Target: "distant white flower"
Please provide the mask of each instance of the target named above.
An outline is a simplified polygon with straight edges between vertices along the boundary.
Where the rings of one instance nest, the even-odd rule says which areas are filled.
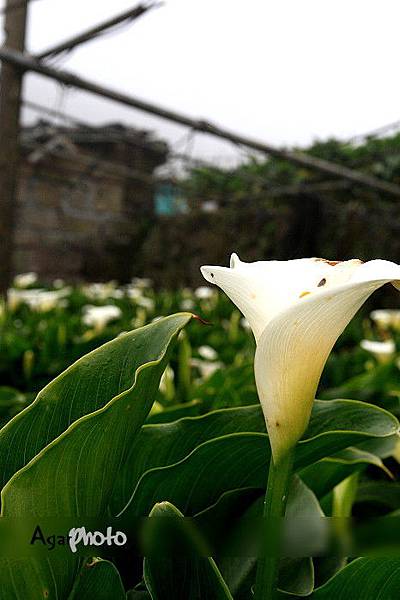
[[[207,286],[201,286],[194,290],[195,297],[201,300],[204,300],[209,299],[215,296],[215,291],[211,288]]]
[[[152,280],[149,278],[142,278],[136,277],[132,279],[132,283],[134,287],[143,288],[150,288],[153,284]]]
[[[392,309],[379,309],[371,312],[369,317],[382,329],[387,329],[391,328],[396,329],[400,329],[400,310]]]
[[[394,357],[396,350],[395,342],[391,339],[384,341],[375,341],[363,339],[360,343],[361,348],[369,352],[374,355],[376,359],[380,362],[388,362]]]
[[[143,296],[141,297],[136,299],[136,304],[143,308],[144,308],[149,311],[150,311],[154,310],[155,304],[154,300],[152,298],[148,298],[148,297]]]
[[[88,305],[84,307],[83,323],[89,327],[93,327],[97,330],[102,330],[109,322],[121,317],[122,313],[121,309],[114,305],[98,306],[94,306]]]
[[[111,281],[104,283],[93,283],[84,285],[82,288],[83,293],[91,300],[107,300],[114,291],[117,286],[115,281]]]
[[[223,366],[221,362],[215,361],[211,362],[199,359],[192,358],[190,363],[192,367],[194,367],[198,369],[200,373],[202,379],[206,379],[210,377],[218,370]]]
[[[183,311],[189,311],[193,310],[194,306],[194,303],[192,299],[188,298],[182,300],[180,306]]]
[[[250,325],[247,319],[246,318],[242,318],[240,321],[240,326],[241,324],[242,328],[248,331],[251,329]]]
[[[57,289],[60,289],[64,287],[65,285],[64,279],[58,278],[53,281],[53,287]]]
[[[216,359],[218,356],[218,354],[215,349],[210,346],[206,345],[203,345],[198,348],[198,352],[201,357],[202,358],[208,361],[212,361]]]
[[[14,281],[14,286],[17,288],[26,288],[33,285],[37,282],[38,278],[37,274],[33,272],[30,272],[21,274],[15,276]]]
[[[7,299],[8,305],[11,310],[15,310],[20,304],[27,304],[33,311],[46,312],[60,305],[61,299],[71,291],[69,289],[50,291],[40,289],[24,290],[11,289],[8,290]]]
[[[126,290],[126,292],[128,296],[131,300],[137,300],[137,299],[142,297],[143,295],[143,290],[137,287],[133,286],[129,286]]]

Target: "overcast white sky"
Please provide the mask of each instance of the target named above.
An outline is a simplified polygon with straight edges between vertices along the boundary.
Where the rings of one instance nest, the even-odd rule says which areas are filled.
[[[400,7],[398,0],[165,0],[164,6],[147,14],[125,29],[82,46],[55,64],[61,67],[111,87],[197,117],[203,117],[236,131],[279,145],[304,145],[317,138],[332,136],[347,138],[400,119],[399,35]],[[133,0],[37,0],[30,7],[28,49],[33,53],[137,4]],[[30,75],[26,78],[25,97],[65,111],[90,122],[119,121],[136,126],[149,128],[172,142],[182,138],[185,130],[163,121],[80,92],[64,90],[45,79]],[[196,139],[194,152],[210,158],[234,151],[232,147],[198,135]]]

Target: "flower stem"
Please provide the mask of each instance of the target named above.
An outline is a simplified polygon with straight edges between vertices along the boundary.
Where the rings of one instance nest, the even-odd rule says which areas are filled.
[[[264,501],[264,509],[263,514],[265,526],[264,541],[257,567],[255,594],[255,600],[272,600],[276,597],[279,561],[279,554],[281,519],[285,513],[288,489],[292,472],[293,460],[293,449],[285,454],[279,461],[274,462],[271,456],[266,493]]]

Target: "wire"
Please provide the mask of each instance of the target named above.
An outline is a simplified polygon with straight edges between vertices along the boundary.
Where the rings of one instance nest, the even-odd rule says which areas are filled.
[[[258,184],[260,192],[263,197],[277,197],[288,196],[295,197],[303,193],[327,193],[350,188],[354,185],[350,182],[339,180],[328,180],[313,182],[274,186],[263,176],[252,173],[242,172],[239,176],[250,184]],[[86,154],[77,153],[75,160],[79,157],[84,165],[91,168],[97,166],[96,175],[102,174],[108,176],[126,177],[138,181],[142,181],[150,185],[158,185],[167,179],[179,188],[182,184],[174,174],[169,173],[166,177],[155,177],[145,172],[131,169],[108,161],[96,160]],[[31,109],[65,121],[82,128],[96,132],[99,128],[61,111],[52,109],[31,101],[24,100],[23,105]],[[189,168],[202,168],[215,169],[220,167],[207,160],[194,157],[186,153],[173,151],[168,154],[168,161],[181,161]],[[51,149],[48,153],[72,160],[71,154],[59,149]],[[234,174],[235,169],[222,169],[227,178]],[[173,164],[165,164],[162,169],[174,171]],[[108,129],[111,137],[115,131]],[[107,132],[107,127],[103,127],[103,133]],[[182,145],[183,139],[180,139],[178,145]],[[119,140],[123,132],[118,132]],[[233,192],[230,196],[234,199]]]
[[[361,142],[369,138],[379,137],[393,131],[400,129],[400,120],[393,122],[375,129],[363,134],[359,134],[352,137],[346,143],[354,143]]]
[[[24,100],[23,99],[22,103],[25,107],[40,113],[46,114],[53,117],[57,119],[63,120],[66,122],[73,124],[78,127],[83,127],[89,129],[94,127],[94,126],[82,121],[75,117],[59,110],[53,109],[32,101]]]

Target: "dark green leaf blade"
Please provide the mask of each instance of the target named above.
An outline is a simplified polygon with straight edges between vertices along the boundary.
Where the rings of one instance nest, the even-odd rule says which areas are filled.
[[[324,585],[313,593],[311,597],[314,600],[364,600],[397,600],[399,596],[400,582],[400,558],[393,558],[386,557],[382,558],[362,558],[356,559],[338,573]]]
[[[154,345],[161,345],[164,333],[155,322],[139,329],[121,335],[78,360],[41,391],[34,402],[5,425],[0,431],[0,487],[1,489],[14,473],[25,465],[42,449],[67,429],[74,421],[103,407],[114,397],[130,388],[133,384],[136,371],[140,366],[154,360]],[[187,312],[166,318],[173,329],[175,319],[189,320],[191,316]]]
[[[198,600],[202,599],[213,600],[233,600],[228,588],[221,575],[213,559],[207,556],[195,556],[202,549],[198,547],[195,531],[192,536],[190,529],[175,519],[184,517],[174,506],[168,503],[163,503],[155,506],[149,515],[156,518],[151,536],[148,542],[148,553],[144,562],[144,578],[153,600],[165,600],[170,598],[176,600]],[[171,538],[174,538],[174,547],[179,546],[183,553],[178,556],[169,556],[168,549]],[[162,522],[166,516],[169,522],[164,527]],[[159,550],[160,544],[166,553],[160,555]],[[171,524],[171,517],[174,517],[175,524]],[[174,527],[173,533],[170,528]]]
[[[125,600],[126,594],[119,574],[112,562],[98,559],[91,563],[85,565],[77,579],[77,582],[68,600],[83,600],[87,599],[102,600]]]
[[[143,516],[149,512],[154,504],[166,500],[177,506],[184,514],[191,515],[201,511],[215,502],[226,491],[243,487],[264,488],[270,456],[270,449],[267,435],[262,433],[241,432],[228,434],[199,444],[192,452],[178,462],[166,464],[152,468],[151,461],[146,459],[147,470],[142,475],[134,490],[129,502],[124,510],[125,516]],[[326,402],[316,400],[310,426],[303,439],[296,448],[295,467],[299,470],[354,443],[369,439],[392,436],[399,426],[397,419],[389,413],[379,408],[356,401],[339,400]],[[193,433],[199,427],[199,439],[201,439],[201,416],[190,420]],[[152,432],[169,431],[167,429],[148,429],[150,448],[160,447],[161,442],[151,444]],[[145,453],[148,458],[151,454],[146,449]],[[169,427],[165,424],[153,427]],[[254,407],[255,412],[261,408]],[[171,461],[175,457],[172,452]]]
[[[154,341],[151,360],[140,365],[133,378],[133,386],[118,395],[102,408],[79,419],[66,431],[45,448],[29,463],[14,475],[2,490],[2,515],[21,518],[68,517],[74,518],[85,517],[97,518],[105,515],[114,484],[116,474],[151,406],[158,388],[160,377],[167,363],[170,345],[190,319],[190,315],[181,314],[157,321],[154,325],[157,331]],[[23,559],[15,561],[12,572],[3,570],[0,576],[1,589],[8,593],[10,600],[35,600],[38,596],[38,588],[29,586],[29,593],[15,593],[13,581],[16,575],[24,584],[17,589],[21,589],[32,578],[32,571],[40,582],[40,589],[44,588],[49,590],[48,596],[49,600],[64,597],[71,589],[80,561],[74,556],[67,560],[55,554],[45,561]]]
[[[116,514],[126,505],[141,476],[148,470],[176,463],[186,457],[198,446],[204,442],[227,434],[239,432],[265,432],[265,424],[260,405],[217,410],[198,417],[187,417],[169,423],[144,425],[135,440],[120,472],[113,493],[111,508],[111,513]]]

